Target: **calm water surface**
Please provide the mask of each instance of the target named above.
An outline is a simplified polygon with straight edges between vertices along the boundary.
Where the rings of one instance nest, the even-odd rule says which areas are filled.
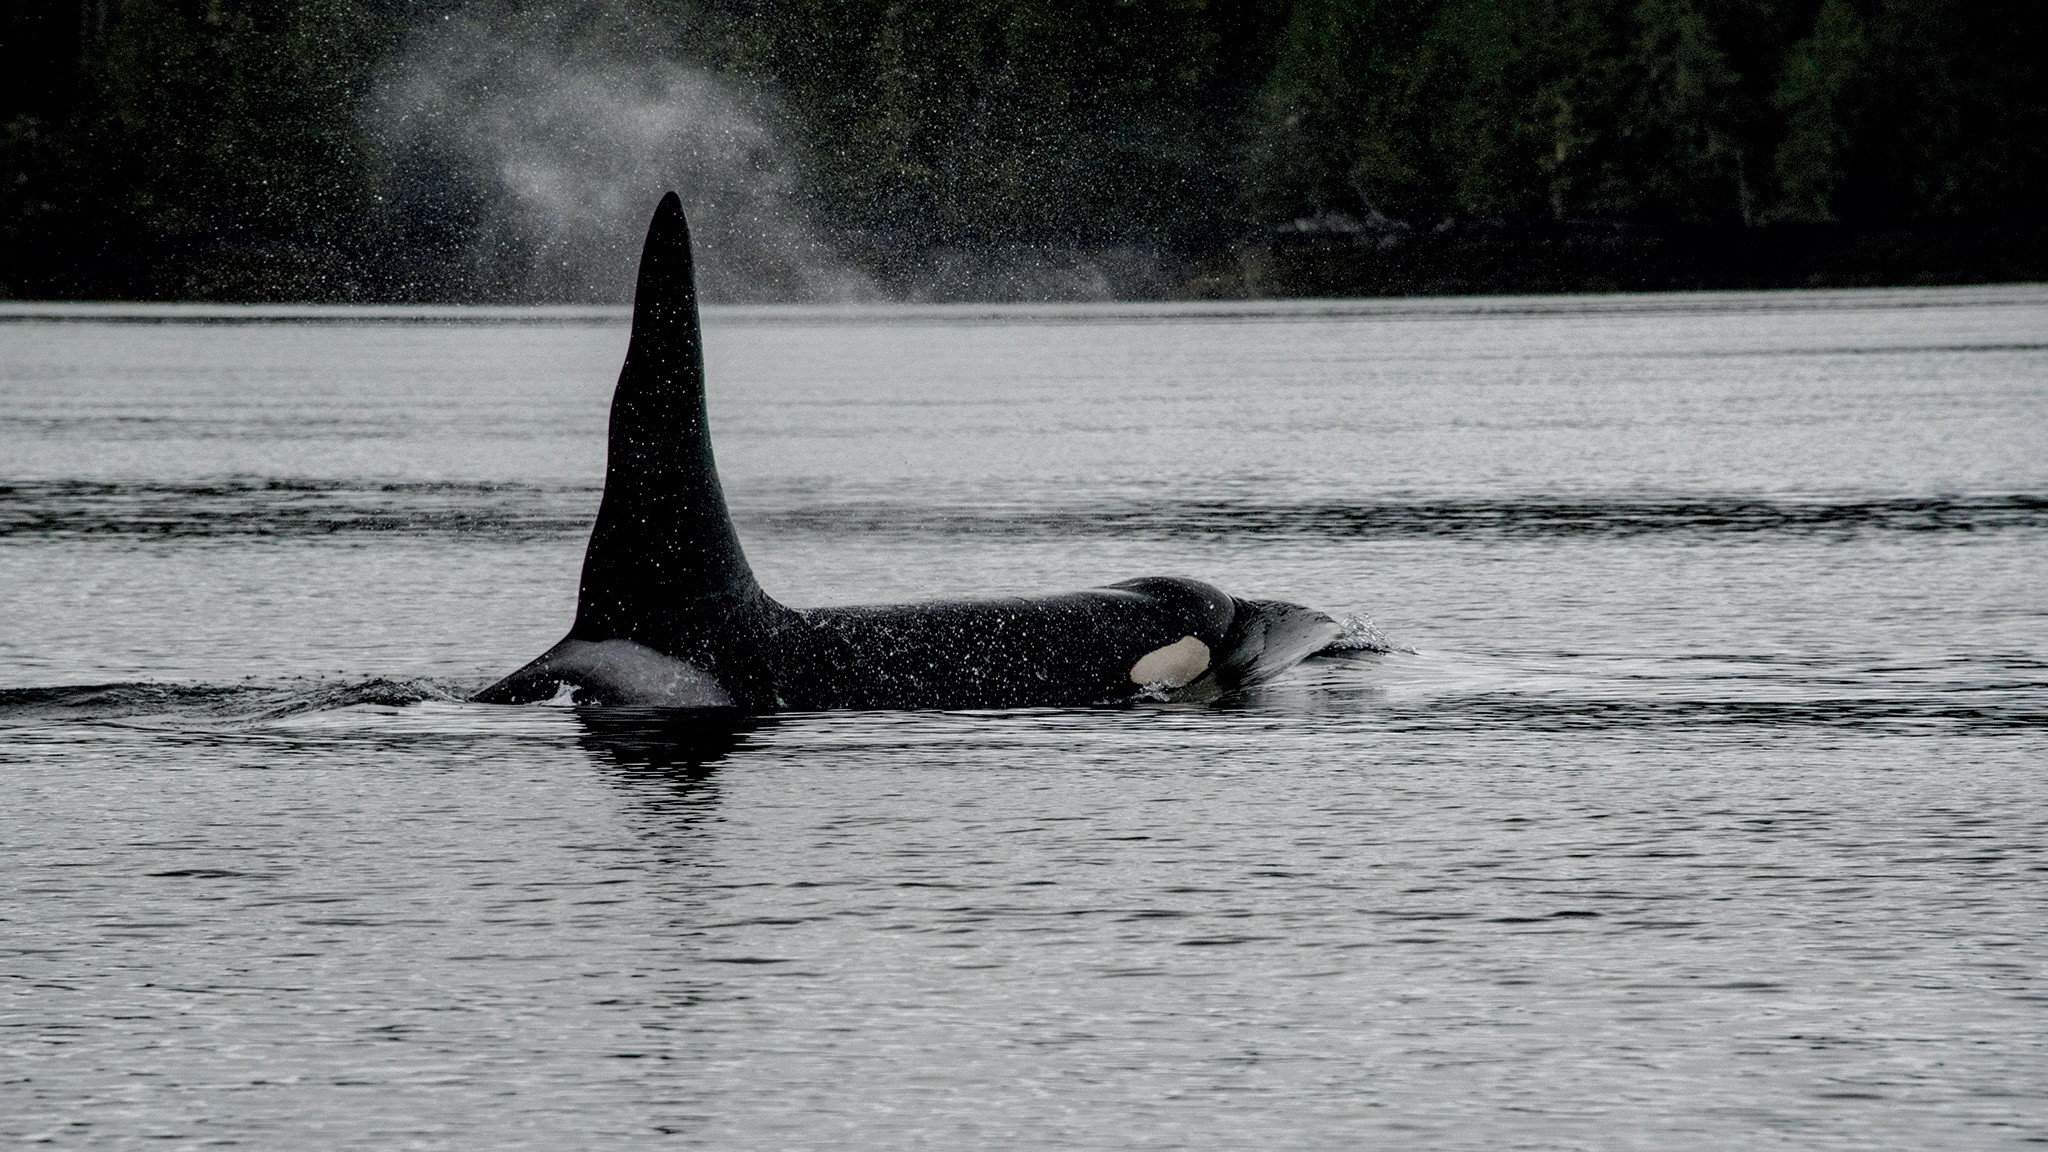
[[[1308,664],[1277,684],[1222,704],[1063,711],[791,714],[721,730],[658,714],[474,707],[458,701],[561,636],[602,474],[606,407],[627,333],[612,312],[8,308],[0,330],[0,1136],[67,1146],[1325,1148],[2008,1147],[2048,1137],[2048,287],[1235,306],[713,311],[706,334],[721,471],[761,583],[793,605],[1069,589],[1157,571],[1371,618],[1405,651]]]

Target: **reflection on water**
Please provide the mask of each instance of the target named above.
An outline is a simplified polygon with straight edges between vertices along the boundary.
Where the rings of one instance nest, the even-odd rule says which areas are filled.
[[[708,335],[721,468],[763,585],[797,605],[1052,590],[1165,571],[1379,622],[1372,644],[1214,703],[986,712],[729,715],[464,702],[562,635],[602,472],[605,403],[624,337],[609,314],[244,313],[203,324],[75,309],[0,324],[0,863],[6,871],[0,1132],[12,1140],[102,1145],[549,1148],[667,1141],[690,1147],[1999,1147],[2047,1138],[2048,889],[2048,633],[2045,291],[2028,286],[1962,291],[1140,308],[754,311],[713,316]]]
[[[687,827],[712,815],[722,799],[715,773],[734,752],[753,746],[755,735],[775,725],[772,717],[749,716],[727,709],[609,708],[576,707],[580,747],[590,754],[598,773],[669,828]]]
[[[623,769],[652,769],[677,780],[702,781],[721,760],[749,743],[751,735],[774,724],[774,717],[751,716],[729,709],[613,708],[577,707],[577,718],[584,730],[581,746]]]

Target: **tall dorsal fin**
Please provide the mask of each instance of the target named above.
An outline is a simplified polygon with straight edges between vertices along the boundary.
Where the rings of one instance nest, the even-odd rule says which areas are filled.
[[[670,652],[695,645],[737,601],[751,601],[761,596],[729,517],[715,467],[706,414],[702,346],[689,233],[678,196],[670,191],[656,209],[643,249],[636,290],[630,343],[611,407],[605,492],[586,554],[572,639],[633,639]]]

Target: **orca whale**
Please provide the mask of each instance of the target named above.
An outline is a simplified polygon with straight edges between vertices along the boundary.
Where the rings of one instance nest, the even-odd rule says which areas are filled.
[[[1095,705],[1139,698],[1207,699],[1271,677],[1330,644],[1341,631],[1328,615],[1294,604],[1237,598],[1193,579],[1154,576],[1051,596],[876,606],[791,609],[764,594],[745,559],[717,477],[707,420],[702,346],[689,233],[679,199],[672,191],[660,201],[647,234],[639,269],[629,346],[611,408],[605,489],[582,569],[576,618],[566,637],[543,655],[472,697],[482,703],[517,704],[554,699],[566,690],[576,703],[740,710],[933,709]]]

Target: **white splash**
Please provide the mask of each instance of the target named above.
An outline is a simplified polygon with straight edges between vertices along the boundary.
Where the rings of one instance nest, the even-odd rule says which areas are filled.
[[[1371,618],[1361,613],[1354,613],[1345,616],[1339,623],[1340,634],[1321,650],[1323,654],[1349,653],[1385,654],[1394,652],[1413,654],[1418,650],[1411,647],[1397,644],[1387,637]]]

